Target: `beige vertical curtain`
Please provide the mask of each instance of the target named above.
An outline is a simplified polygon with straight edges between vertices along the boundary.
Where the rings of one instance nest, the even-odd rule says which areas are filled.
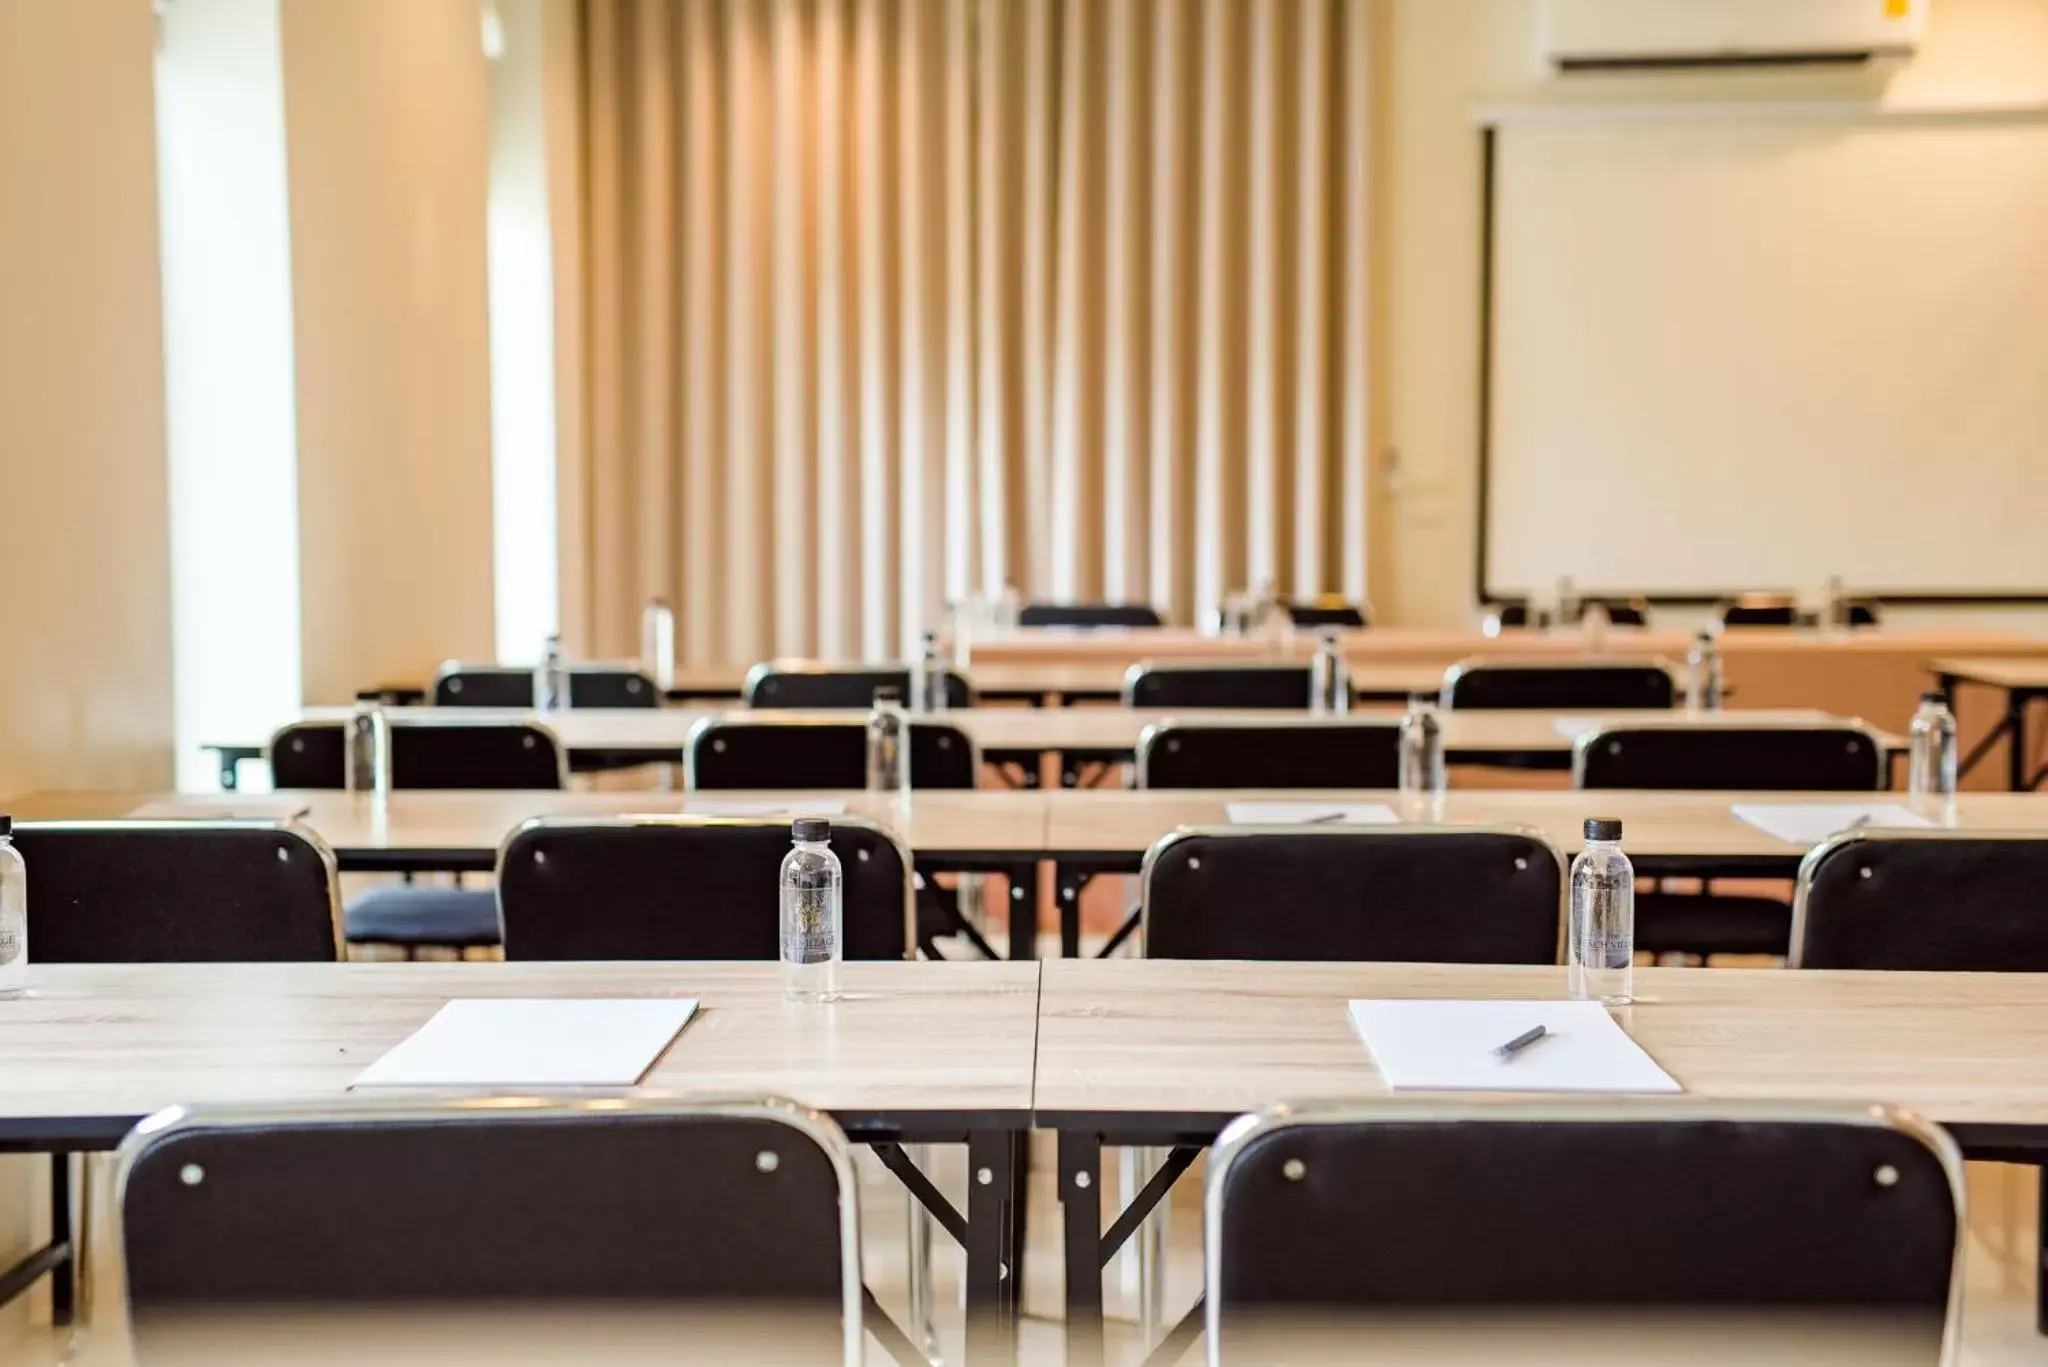
[[[903,652],[951,600],[1017,583],[1029,597],[1147,601],[1188,622],[1233,588],[1267,579],[1294,595],[1365,592],[1368,155],[1365,0],[584,0],[588,436],[584,584],[593,652],[632,654],[643,601],[666,594],[679,608],[679,653],[693,662],[743,661],[775,654],[881,658]]]

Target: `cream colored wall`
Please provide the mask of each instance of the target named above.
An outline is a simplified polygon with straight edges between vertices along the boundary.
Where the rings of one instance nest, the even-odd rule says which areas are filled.
[[[1480,137],[1473,113],[1483,105],[1561,99],[1637,102],[1835,97],[1934,102],[2048,99],[2048,4],[2040,0],[1933,0],[1928,39],[1915,57],[1898,68],[1830,73],[1750,73],[1539,79],[1535,73],[1535,0],[1378,0],[1381,43],[1377,188],[1382,198],[1377,317],[1380,325],[1372,598],[1385,621],[1412,624],[1455,624],[1470,620],[1475,609],[1481,193]],[[2040,614],[2007,614],[2014,627],[2038,629]]]
[[[485,221],[489,159],[489,98],[477,0],[282,0],[282,43],[291,206],[297,384],[303,676],[308,703],[346,702],[359,686],[386,679],[424,679],[448,655],[488,660],[493,652],[491,453]]]
[[[151,73],[154,31],[150,0],[65,0],[61,3],[0,3],[0,292],[0,578],[8,587],[0,618],[0,792],[45,786],[161,787],[171,780],[172,740],[162,347],[156,231],[156,158]],[[0,1266],[28,1250],[40,1162],[25,1158],[0,1158]],[[27,1299],[0,1310],[0,1343],[21,1334],[31,1306]]]

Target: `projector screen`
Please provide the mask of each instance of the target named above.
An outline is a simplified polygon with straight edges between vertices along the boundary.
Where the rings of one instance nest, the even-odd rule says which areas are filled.
[[[1482,589],[1497,594],[1544,587],[1569,574],[1583,587],[1670,597],[1718,596],[1749,588],[1806,588],[1838,574],[1856,591],[1896,597],[2004,598],[2048,595],[2048,120],[2017,116],[1936,118],[1634,113],[1501,123],[1494,131],[1490,400],[1484,475]]]

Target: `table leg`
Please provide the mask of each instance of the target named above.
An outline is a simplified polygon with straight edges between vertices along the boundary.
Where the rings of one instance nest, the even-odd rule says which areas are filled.
[[[1020,1135],[1005,1131],[976,1132],[969,1140],[969,1178],[967,1263],[967,1357],[970,1363],[1014,1362],[1016,1352],[1016,1282],[1011,1265],[1013,1250],[1012,1222],[1014,1213],[1016,1156]]]
[[[1088,875],[1054,863],[1054,876],[1060,923],[1061,957],[1072,959],[1080,957],[1081,908],[1079,899],[1089,880]]]
[[[1063,1242],[1065,1271],[1066,1361],[1069,1367],[1100,1367],[1103,1360],[1103,1333],[1101,1255],[1101,1143],[1099,1134],[1063,1131],[1058,1134],[1059,1195],[1063,1213]]]
[[[71,1154],[56,1153],[51,1155],[50,1194],[51,1244],[61,1242],[70,1250],[62,1262],[51,1270],[51,1304],[53,1325],[63,1327],[73,1322],[79,1266],[76,1254],[78,1243],[73,1230],[71,1192]]]
[[[2008,706],[2007,725],[2009,750],[2009,790],[2015,792],[2026,791],[2028,753],[2026,739],[2028,702],[2025,694],[2018,689],[2008,690]]]

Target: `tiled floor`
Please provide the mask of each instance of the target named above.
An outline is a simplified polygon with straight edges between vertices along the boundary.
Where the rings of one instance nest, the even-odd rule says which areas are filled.
[[[1970,1208],[1962,1362],[1971,1367],[2011,1367],[2048,1362],[2048,1341],[2033,1334],[2032,1307],[2036,1177],[2032,1170],[1973,1164],[1968,1175]],[[1029,1367],[1055,1367],[1064,1362],[1059,1224],[1048,1146],[1042,1139],[1032,1186],[1021,1361]],[[895,1179],[869,1158],[861,1165],[864,1262],[869,1285],[899,1322],[906,1322],[906,1198]],[[0,1367],[49,1367],[68,1360],[86,1367],[126,1367],[117,1311],[107,1304],[113,1283],[104,1256],[108,1241],[101,1235],[95,1272],[101,1303],[93,1325],[76,1338],[34,1327],[25,1340],[0,1351]],[[1181,1181],[1169,1217],[1166,1304],[1169,1321],[1192,1303],[1200,1285],[1199,1196],[1200,1166]],[[1131,1290],[1118,1263],[1106,1275],[1109,1365],[1132,1367],[1143,1361]],[[960,1258],[941,1232],[935,1266],[941,1353],[947,1361],[961,1361]],[[933,1169],[940,1188],[957,1202],[965,1193],[964,1161],[957,1150],[936,1149]],[[886,1365],[888,1357],[870,1340],[869,1362]],[[1119,1190],[1112,1170],[1105,1194]],[[1199,1346],[1184,1361],[1201,1361]]]

